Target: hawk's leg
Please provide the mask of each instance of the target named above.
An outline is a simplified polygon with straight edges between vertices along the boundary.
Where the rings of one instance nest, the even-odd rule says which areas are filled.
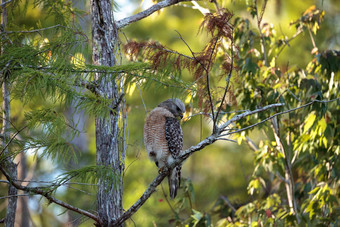
[[[168,166],[164,166],[160,168],[159,167],[159,172],[158,170],[159,174],[166,173],[168,175],[169,174],[169,170],[170,170]]]

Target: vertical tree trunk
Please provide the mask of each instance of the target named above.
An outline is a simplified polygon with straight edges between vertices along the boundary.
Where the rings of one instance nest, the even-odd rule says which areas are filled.
[[[3,118],[3,124],[2,133],[4,137],[3,142],[4,147],[10,139],[10,96],[8,79],[9,75],[7,70],[3,70],[3,74],[1,76],[3,79],[2,84],[3,106],[2,104]],[[13,227],[15,222],[15,218],[17,203],[17,189],[13,186],[9,184],[8,194],[9,198],[8,199],[8,203],[5,221],[5,227]],[[16,164],[9,159],[5,161],[5,167],[13,180],[17,180],[17,173]],[[5,9],[6,4],[4,4],[2,10],[1,18],[1,22],[2,30],[6,30],[7,20],[7,12],[6,7]],[[3,155],[7,156],[9,153],[9,149],[7,148],[3,151]],[[1,50],[1,54],[3,53],[4,43],[2,43]],[[4,0],[1,0],[1,4],[5,2]]]
[[[10,138],[9,130],[10,128],[10,94],[8,88],[8,83],[6,77],[9,75],[1,75],[4,76],[5,80],[4,79],[2,88],[3,96],[3,126],[2,133],[4,137],[3,143],[3,147],[6,145]],[[15,222],[15,218],[17,203],[17,189],[9,183],[8,194],[8,196],[10,196],[8,199],[8,203],[5,221],[5,226],[8,227],[13,227]],[[5,167],[13,180],[17,180],[17,171],[16,164],[12,161],[9,159],[5,160]],[[9,155],[9,151],[7,147],[2,154],[5,156]]]
[[[28,197],[24,196],[18,197],[18,201],[16,215],[16,222],[18,226],[30,226],[30,221],[28,205]],[[27,175],[27,167],[26,154],[22,152],[17,157],[18,161],[17,159],[18,167],[17,165],[18,179],[21,180],[25,180]],[[20,191],[20,195],[24,194],[26,192]]]
[[[122,169],[120,161],[118,146],[118,131],[119,111],[116,107],[116,111],[112,111],[108,119],[95,118],[96,134],[97,165],[101,165],[110,166],[113,170],[118,180],[114,184],[108,185],[107,179],[99,179],[97,189],[97,211],[102,226],[108,226],[112,220],[118,217],[122,214],[122,179],[120,178]],[[110,0],[91,0],[92,41],[92,57],[93,63],[97,65],[112,66],[117,63],[115,56],[117,49],[117,32]],[[97,75],[96,78],[99,82],[98,87],[98,95],[115,100],[111,104],[111,108],[115,108],[119,101],[119,94],[117,85],[115,80],[109,78],[109,76]]]

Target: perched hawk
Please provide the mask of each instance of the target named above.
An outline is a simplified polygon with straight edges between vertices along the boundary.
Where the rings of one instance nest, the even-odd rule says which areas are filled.
[[[178,117],[182,118],[185,111],[185,105],[178,99],[168,99],[160,104],[149,113],[144,126],[144,143],[149,157],[151,161],[154,161],[158,168],[166,167],[172,164],[175,159],[179,156],[182,151],[183,145],[183,134]],[[180,184],[181,166],[176,166],[170,173],[168,177],[170,196],[172,199],[176,197],[178,187],[179,189]]]

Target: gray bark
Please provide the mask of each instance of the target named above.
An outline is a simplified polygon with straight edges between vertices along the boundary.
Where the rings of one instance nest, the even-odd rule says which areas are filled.
[[[7,143],[10,139],[9,128],[10,130],[10,95],[6,78],[5,78],[2,85],[3,99],[3,126],[2,133],[4,136],[3,143],[3,147],[5,147]],[[13,227],[15,222],[15,218],[17,203],[17,189],[11,184],[9,184],[8,193],[9,198],[8,199],[8,204],[6,213],[5,224],[6,227]],[[17,170],[16,165],[11,159],[7,159],[3,162],[5,163],[5,167],[10,175],[12,180],[17,180]],[[3,155],[6,156],[10,153],[8,147],[3,151]],[[6,77],[4,74],[2,76]]]
[[[97,208],[98,216],[102,226],[109,226],[113,220],[121,216],[122,212],[122,180],[121,178],[123,169],[120,162],[120,157],[118,148],[119,134],[118,128],[119,114],[118,106],[119,98],[119,91],[115,80],[110,79],[109,75],[96,75],[98,86],[98,95],[115,100],[111,104],[111,108],[116,110],[111,112],[108,118],[96,117],[95,121],[96,131],[96,141],[97,165],[103,165],[111,167],[117,178],[115,183],[109,184],[106,178],[98,179],[97,192]],[[92,41],[92,60],[95,65],[112,66],[117,63],[115,56],[118,48],[117,44],[118,42],[117,31],[113,15],[111,0],[91,0]]]
[[[3,140],[3,147],[5,147],[10,138],[10,131],[9,133],[10,125],[10,99],[9,84],[7,80],[9,74],[4,69],[2,75],[3,79],[2,84],[3,106],[2,104],[3,117],[3,124],[2,133],[4,137]],[[9,196],[8,200],[8,204],[6,213],[5,224],[6,227],[13,227],[15,222],[15,218],[17,203],[17,189],[13,185],[9,184],[8,193]],[[16,164],[12,160],[8,159],[9,160],[5,160],[5,167],[10,174],[12,179],[15,180],[17,179],[17,171]],[[5,30],[7,23],[7,18],[6,1],[2,0],[1,2],[2,4],[1,25],[3,30]],[[8,147],[3,150],[3,155],[8,155],[9,151]],[[1,48],[1,54],[3,51],[3,45]]]
[[[30,225],[30,221],[28,205],[28,197],[24,196],[22,196],[18,198],[16,221],[16,222],[18,226],[24,226],[29,227]],[[27,175],[27,168],[26,155],[25,153],[21,153],[17,156],[18,160],[18,169],[17,167],[18,174],[18,179],[23,180],[25,180]],[[22,192],[19,194],[23,194]]]

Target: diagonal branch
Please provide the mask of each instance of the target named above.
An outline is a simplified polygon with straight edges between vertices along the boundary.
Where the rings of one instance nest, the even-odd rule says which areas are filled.
[[[11,2],[13,1],[11,0],[7,0],[9,1],[2,2],[0,5],[0,7],[7,7],[5,6]]]
[[[267,65],[268,67],[267,56],[265,45],[265,38],[263,32],[261,30],[261,24],[263,17],[264,13],[268,0],[265,0],[263,4],[262,9],[260,13],[260,16],[259,14],[257,6],[257,0],[254,1],[254,6],[256,11],[256,15],[258,28],[260,34],[261,40],[261,50],[264,57],[264,62],[266,67]]]
[[[2,149],[0,152],[0,158],[3,153],[4,152],[5,152],[8,147],[19,133],[24,130],[27,126],[24,126],[24,127],[16,132],[7,143]],[[0,137],[1,139],[1,135]]]
[[[265,111],[272,108],[285,105],[281,103],[277,103],[279,104],[274,104],[266,106],[262,108],[252,111],[248,111],[238,115],[232,118],[232,121],[227,122],[220,127],[218,127],[216,133],[211,135],[203,140],[197,144],[184,151],[176,161],[169,166],[169,170],[180,164],[184,161],[191,155],[195,152],[201,150],[205,147],[217,141],[223,132],[224,127],[227,127],[231,123],[240,119],[259,112]],[[131,217],[146,201],[156,189],[156,188],[163,180],[168,174],[168,170],[165,170],[159,174],[152,182],[145,191],[138,201],[133,205],[124,213],[117,219],[112,221],[111,226],[118,226]]]
[[[6,31],[7,34],[16,33],[35,33],[35,32],[39,33],[39,32],[47,30],[52,29],[59,27],[63,27],[66,28],[66,27],[59,24],[55,25],[49,27],[37,29],[22,31]]]
[[[0,170],[13,187],[14,186],[16,189],[24,191],[29,193],[42,195],[44,197],[50,202],[52,202],[61,206],[67,209],[83,215],[88,217],[92,219],[97,223],[100,223],[98,217],[95,215],[85,210],[83,210],[77,207],[75,207],[60,200],[51,196],[49,192],[39,187],[33,187],[23,186],[12,179],[11,177],[1,164],[0,166]]]
[[[191,155],[195,152],[201,150],[205,147],[213,143],[218,140],[221,136],[225,136],[249,129],[255,126],[271,119],[279,115],[285,114],[311,105],[314,103],[327,103],[335,101],[340,100],[340,97],[330,100],[314,100],[310,102],[295,108],[277,113],[267,118],[260,122],[244,128],[223,134],[228,126],[233,123],[245,117],[277,107],[281,107],[285,105],[284,103],[279,103],[268,105],[258,109],[251,111],[247,111],[241,114],[235,116],[225,123],[217,127],[217,131],[196,145],[195,145],[184,151],[181,155],[175,162],[170,165],[168,170],[165,170],[158,175],[149,186],[145,191],[138,201],[133,205],[124,213],[117,219],[111,221],[111,226],[117,226],[122,224],[134,214],[146,201],[156,189],[156,188],[168,174],[169,169],[171,169],[180,164],[184,161]]]
[[[215,121],[217,121],[218,116],[221,110],[227,93],[229,89],[229,86],[234,65],[234,50],[233,52],[234,46],[234,39],[232,38],[231,40],[231,65],[230,70],[227,77],[227,82],[222,99],[219,107],[215,117]],[[233,37],[234,30],[231,27],[232,31],[232,37]],[[214,122],[214,125],[216,125],[216,122]]]
[[[177,160],[168,167],[171,169],[180,164],[184,161],[191,155],[195,152],[198,151],[220,139],[221,136],[226,136],[240,132],[254,127],[277,116],[301,109],[311,105],[314,103],[327,103],[335,101],[340,100],[340,97],[334,99],[330,100],[314,100],[298,107],[277,113],[255,124],[246,127],[242,129],[237,130],[224,133],[229,125],[241,119],[254,114],[278,107],[281,107],[285,105],[284,103],[279,103],[268,105],[258,109],[251,111],[247,111],[241,114],[235,116],[223,124],[218,127],[215,133],[206,138],[199,143],[191,147],[183,152]],[[152,193],[156,191],[156,187],[160,184],[167,175],[169,170],[165,170],[155,178],[142,195],[137,202],[133,205],[124,213],[117,219],[111,221],[111,226],[119,226],[132,216],[146,201],[150,197]]]
[[[181,2],[190,1],[192,0],[165,0],[163,1],[162,1],[141,12],[129,17],[123,19],[116,22],[117,28],[120,29],[132,23],[140,20],[146,17],[163,8],[168,7],[179,3]]]

